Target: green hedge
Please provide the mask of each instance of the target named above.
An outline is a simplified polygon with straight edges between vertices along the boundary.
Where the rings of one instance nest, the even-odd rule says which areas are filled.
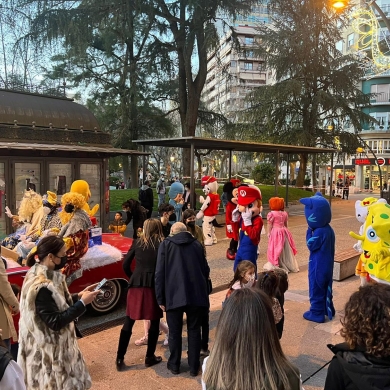
[[[128,199],[132,198],[138,200],[138,194],[139,190],[137,187],[136,189],[110,190],[110,211],[118,211],[122,209],[121,205]],[[301,198],[309,197],[313,195],[313,193],[305,190],[289,187],[289,202],[297,202]],[[273,185],[260,185],[259,187],[262,193],[263,204],[268,204],[269,199],[274,196],[275,189]],[[278,197],[285,197],[286,190],[285,187],[278,187]],[[157,210],[158,201],[158,197],[153,187],[152,188],[154,191],[154,210]],[[197,188],[196,191],[198,200],[200,195],[204,196],[202,189]],[[219,195],[222,196],[222,191],[223,185],[220,185],[218,191]],[[201,203],[197,202],[197,209],[200,209],[200,204]],[[168,195],[166,195],[167,202],[169,200]],[[169,190],[167,187],[167,194]]]

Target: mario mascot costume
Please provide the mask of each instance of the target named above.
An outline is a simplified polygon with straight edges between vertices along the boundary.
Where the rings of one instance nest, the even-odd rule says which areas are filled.
[[[203,191],[207,198],[200,197],[200,201],[202,204],[201,210],[197,213],[196,218],[199,219],[203,218],[203,222],[202,226],[204,238],[204,246],[210,246],[217,242],[215,234],[213,225],[213,221],[218,213],[220,203],[220,199],[218,193],[217,194],[218,186],[217,179],[213,176],[206,176],[202,178],[202,183],[204,186]]]
[[[224,184],[223,191],[226,195],[227,200],[225,216],[226,224],[226,237],[231,239],[229,246],[226,253],[226,258],[229,260],[234,260],[237,252],[239,236],[239,227],[238,222],[234,222],[232,219],[232,212],[236,209],[237,205],[237,194],[238,190],[236,186],[240,181],[237,179],[231,179],[230,181]]]
[[[335,249],[335,235],[333,230],[329,224],[331,220],[331,210],[329,202],[318,192],[313,197],[299,199],[304,206],[305,215],[308,225],[308,229],[306,235],[306,241],[310,254],[308,266],[310,309],[302,315],[307,320],[319,323],[323,323],[327,315],[330,321],[335,313],[332,298],[332,285],[333,269]]]
[[[234,263],[234,271],[236,270],[238,263],[244,260],[250,260],[254,265],[257,270],[258,245],[260,241],[260,236],[263,226],[263,221],[260,212],[262,205],[262,200],[261,191],[255,185],[250,185],[248,186],[240,186],[238,189],[237,208],[234,210],[232,220],[239,223],[239,244]]]

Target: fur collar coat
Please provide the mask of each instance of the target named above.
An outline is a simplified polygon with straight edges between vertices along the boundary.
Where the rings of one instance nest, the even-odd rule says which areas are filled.
[[[60,311],[64,311],[73,304],[72,299],[67,287],[64,276],[60,272],[48,270],[45,266],[36,263],[27,273],[21,293],[21,300],[20,305],[21,317],[19,325],[19,345],[18,362],[24,373],[25,384],[28,390],[52,390],[56,389],[69,390],[82,390],[91,388],[91,379],[77,342],[74,323],[70,323],[58,331],[51,330],[42,320],[37,313],[35,304],[37,293],[41,287],[46,287],[50,292]]]

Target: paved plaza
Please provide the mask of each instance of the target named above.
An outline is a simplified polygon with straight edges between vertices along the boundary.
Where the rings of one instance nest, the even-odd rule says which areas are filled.
[[[289,226],[295,240],[298,251],[297,258],[300,268],[299,273],[289,275],[290,285],[289,290],[286,294],[284,334],[281,342],[284,352],[300,370],[303,381],[332,358],[332,354],[325,345],[330,343],[334,344],[342,341],[339,331],[341,327],[340,319],[343,315],[343,308],[350,295],[359,287],[359,279],[354,276],[333,284],[336,316],[332,321],[322,324],[318,324],[304,320],[302,315],[309,307],[307,272],[308,252],[305,242],[305,236],[307,227],[302,205],[292,205],[288,210],[290,214]],[[186,356],[187,344],[186,338],[183,338],[183,346],[181,374],[177,376],[172,375],[165,365],[170,351],[162,345],[165,335],[160,336],[156,354],[163,356],[163,362],[150,368],[145,368],[144,361],[146,346],[136,347],[133,342],[144,334],[142,321],[137,321],[133,329],[133,336],[125,360],[127,367],[124,371],[116,372],[115,359],[120,327],[113,328],[82,338],[79,342],[91,374],[93,383],[92,389],[97,390],[114,389],[118,390],[125,389],[200,389],[200,374],[197,378],[190,377]],[[228,242],[225,238],[225,228],[217,228],[218,244],[207,248],[208,259],[211,270],[211,275],[216,292],[210,296],[210,347],[212,347],[215,331],[226,289],[226,284],[231,280],[233,263],[225,258]],[[352,248],[355,241],[347,234],[351,230],[358,232],[360,224],[356,219],[354,206],[356,199],[363,199],[369,194],[353,195],[349,200],[333,200],[332,205],[332,226],[336,234],[336,251]],[[323,389],[326,374],[326,367],[303,384],[306,390]],[[266,261],[267,234],[261,236],[260,253],[258,261],[259,270]],[[223,216],[219,216],[219,222],[223,222]],[[182,335],[186,337],[185,330]]]

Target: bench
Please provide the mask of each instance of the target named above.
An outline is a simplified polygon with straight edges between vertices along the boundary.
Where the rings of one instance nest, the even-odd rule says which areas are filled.
[[[353,275],[355,275],[355,270],[358,260],[361,254],[352,248],[350,249],[340,251],[336,251],[335,256],[334,263],[333,276],[333,280],[340,281]]]

